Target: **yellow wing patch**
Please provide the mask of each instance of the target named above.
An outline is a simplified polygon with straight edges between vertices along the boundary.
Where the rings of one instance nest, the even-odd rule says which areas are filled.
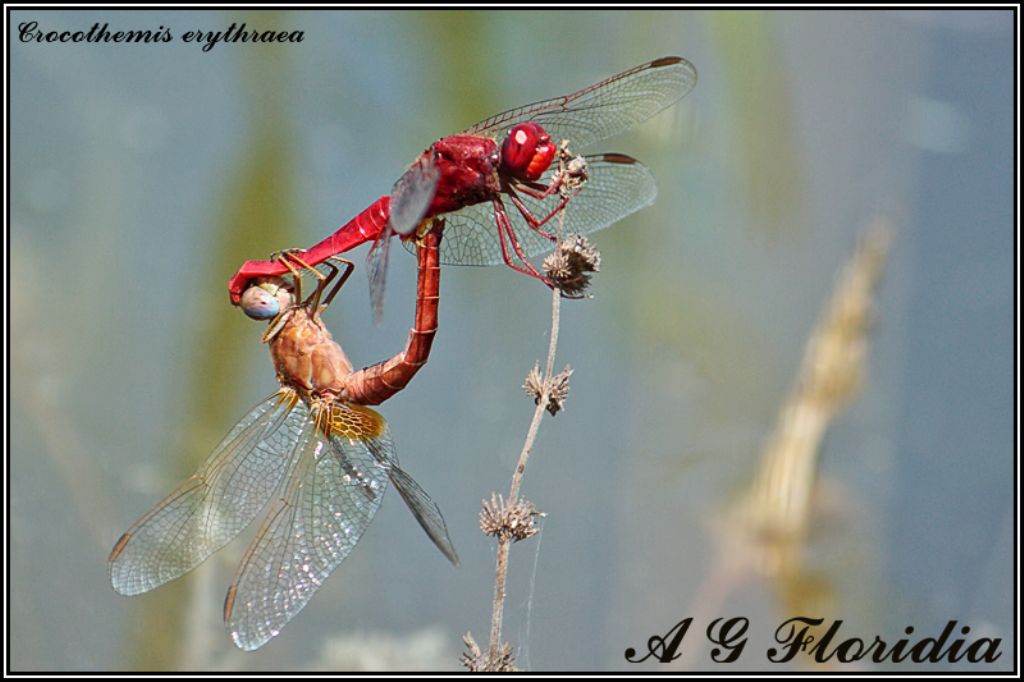
[[[336,402],[331,405],[330,424],[331,435],[354,440],[365,440],[378,438],[384,434],[386,427],[386,422],[382,415],[367,407],[345,402]]]

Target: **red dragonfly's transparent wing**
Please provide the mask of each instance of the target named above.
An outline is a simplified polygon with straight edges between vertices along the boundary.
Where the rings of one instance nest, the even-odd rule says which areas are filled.
[[[370,301],[375,323],[381,322],[386,283],[386,278],[390,252],[390,244],[393,233],[390,228],[386,228],[383,234],[374,241],[367,255],[366,261],[367,273],[369,284]]]
[[[604,154],[587,157],[589,177],[579,193],[567,203],[560,215],[556,215],[543,229],[551,234],[556,232],[586,234],[602,229],[651,204],[656,199],[657,189],[655,179],[646,167],[631,157],[621,154]],[[499,235],[494,219],[494,206],[489,202],[463,208],[446,216],[445,236],[440,245],[441,264],[478,265],[496,265],[504,262]],[[505,197],[504,204],[524,252],[529,258],[553,250],[554,244],[531,228],[516,207]],[[557,194],[540,200],[521,193],[520,197],[538,219],[545,216],[561,201]],[[554,170],[549,170],[539,182],[548,183]],[[509,245],[510,256],[515,258]]]
[[[416,229],[431,203],[440,177],[440,171],[430,157],[423,155],[414,162],[393,186],[389,208],[389,219],[391,228],[400,235],[409,235]]]
[[[291,443],[297,438],[306,409],[294,410],[298,398],[292,391],[280,391],[260,403],[238,423],[199,469],[123,534],[111,553],[109,566],[112,585],[120,594],[133,595],[146,592],[186,573],[240,533],[267,503],[284,477]]]
[[[591,143],[610,137],[644,121],[676,102],[692,90],[697,80],[697,71],[691,63],[681,57],[665,57],[638,66],[571,94],[526,105],[493,116],[471,127],[465,132],[502,139],[507,131],[516,124],[534,120],[545,129],[556,143],[568,138],[574,151],[581,150]]]
[[[377,512],[388,484],[388,473],[371,452],[371,447],[389,448],[390,438],[385,420],[373,410],[336,403],[331,409],[331,438],[329,442],[316,425],[317,413],[308,413],[295,447],[295,463],[282,496],[271,508],[245,554],[225,601],[224,618],[237,646],[246,650],[256,649],[273,637],[302,609],[324,581],[354,548]]]
[[[394,234],[405,236],[413,233],[426,213],[435,192],[440,175],[439,170],[429,157],[421,156],[397,181],[392,190],[389,207],[389,221],[384,233],[376,239],[367,256],[367,269],[372,307],[376,323],[381,319],[385,291],[391,239]]]

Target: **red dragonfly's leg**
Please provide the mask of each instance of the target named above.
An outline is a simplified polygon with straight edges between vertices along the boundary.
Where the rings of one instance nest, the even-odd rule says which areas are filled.
[[[345,267],[345,271],[322,302],[323,309],[327,308],[349,277],[354,269],[354,263],[346,259],[334,256],[329,257],[321,263],[331,270],[325,274],[305,261],[298,252],[287,251],[281,253],[275,260],[279,261],[291,274],[293,278],[294,300],[302,301],[301,305],[313,312],[319,310],[321,305],[319,298],[338,274],[340,269],[334,262],[340,263]],[[301,271],[308,272],[318,279],[316,288],[307,300],[303,301],[301,293]]]
[[[354,268],[354,264],[345,259],[331,257],[323,263],[330,270],[326,275],[291,253],[279,255],[276,259],[292,276],[292,304],[277,315],[268,326],[262,337],[262,343],[269,343],[287,324],[294,308],[305,308],[314,317],[329,305],[349,276]],[[289,259],[293,259],[303,268],[317,276],[317,284],[313,292],[304,301],[302,297],[302,272],[293,265]],[[329,261],[336,261],[346,265],[346,271],[328,294],[321,308],[320,299],[323,292],[338,275],[339,268]]]
[[[494,201],[495,217],[499,232],[500,242],[503,256],[507,265],[517,271],[541,280],[547,284],[551,284],[547,278],[540,274],[527,259],[524,253],[502,202],[497,197]],[[512,262],[505,242],[506,237],[511,245],[515,253],[524,267],[518,266]]]
[[[314,292],[301,304],[313,315],[317,315],[328,307],[354,269],[354,264],[346,259],[331,257],[321,263],[330,269],[326,275],[315,269],[310,269],[319,278]],[[340,268],[331,261],[337,261],[345,265],[345,271],[321,303],[321,295],[338,275]]]
[[[567,150],[563,148],[560,155],[559,168],[547,186],[534,181],[518,180],[503,181],[503,190],[509,194],[512,201],[534,231],[554,241],[557,239],[551,234],[540,229],[563,210],[582,188],[587,178],[587,163],[579,157],[580,164],[568,154]],[[559,193],[563,195],[561,200],[544,218],[537,218],[519,197],[518,191],[541,201],[554,194]]]
[[[337,269],[337,267],[329,261],[336,261],[344,265],[346,268],[339,281],[335,284],[333,288],[325,298],[322,305],[325,310],[328,307],[349,277],[354,270],[355,266],[353,262],[343,258],[331,256],[325,263],[330,267]]]
[[[526,194],[537,199],[542,200],[553,194],[561,188],[562,183],[558,182],[553,182],[547,185],[535,182],[516,180],[516,188]]]
[[[288,252],[284,252],[273,259],[282,264],[291,274],[293,281],[293,301],[296,302],[302,301],[302,281],[301,274],[290,261],[289,258],[293,259],[297,262],[299,266],[314,273],[314,274],[322,283],[325,277],[323,274],[313,268],[293,254]],[[318,291],[320,287],[318,284]]]
[[[541,235],[553,241],[558,241],[555,236],[545,231],[540,229],[546,224],[556,215],[563,210],[570,200],[574,198],[579,190],[576,191],[564,197],[559,204],[552,209],[544,218],[539,219],[534,216],[528,207],[518,196],[515,189],[509,184],[507,191],[512,202],[523,216],[532,229]],[[537,196],[531,193],[531,196]]]
[[[437,328],[440,265],[438,248],[444,225],[443,219],[434,219],[434,225],[421,239],[417,248],[418,268],[417,300],[414,326],[409,334],[406,347],[402,352],[390,359],[349,375],[339,398],[363,405],[375,405],[383,402],[405,387],[427,361]]]

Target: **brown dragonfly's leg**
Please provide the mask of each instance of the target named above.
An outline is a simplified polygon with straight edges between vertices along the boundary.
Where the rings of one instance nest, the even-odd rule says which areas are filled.
[[[418,265],[417,300],[414,326],[410,331],[405,349],[392,358],[349,375],[340,398],[363,405],[374,405],[382,403],[406,386],[428,359],[432,343],[437,330],[440,267],[438,249],[444,225],[444,219],[434,219],[434,225],[419,241],[417,249]]]
[[[292,278],[292,303],[290,308],[297,307],[302,300],[302,296],[301,273],[285,258],[283,253],[274,258],[287,268],[291,274]],[[268,343],[277,335],[287,322],[290,316],[290,310],[282,310],[270,323],[262,336],[262,343]],[[322,273],[316,273],[318,276],[323,277]]]
[[[263,334],[261,339],[262,343],[266,344],[270,342],[288,323],[294,310],[304,304],[301,303],[302,287],[302,279],[298,271],[282,260],[281,262],[291,271],[292,279],[292,295],[291,304],[284,309],[272,320]]]

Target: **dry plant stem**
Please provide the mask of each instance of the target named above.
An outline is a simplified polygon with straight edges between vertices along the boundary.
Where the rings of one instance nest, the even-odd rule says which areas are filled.
[[[552,316],[548,354],[542,392],[537,405],[512,478],[508,500],[509,506],[515,505],[522,479],[549,397],[550,387],[559,330],[560,308],[561,295],[557,287],[552,289]],[[493,661],[501,649],[501,632],[505,594],[509,548],[513,540],[506,532],[498,535],[498,546],[496,564],[496,576],[489,647],[489,656]]]

